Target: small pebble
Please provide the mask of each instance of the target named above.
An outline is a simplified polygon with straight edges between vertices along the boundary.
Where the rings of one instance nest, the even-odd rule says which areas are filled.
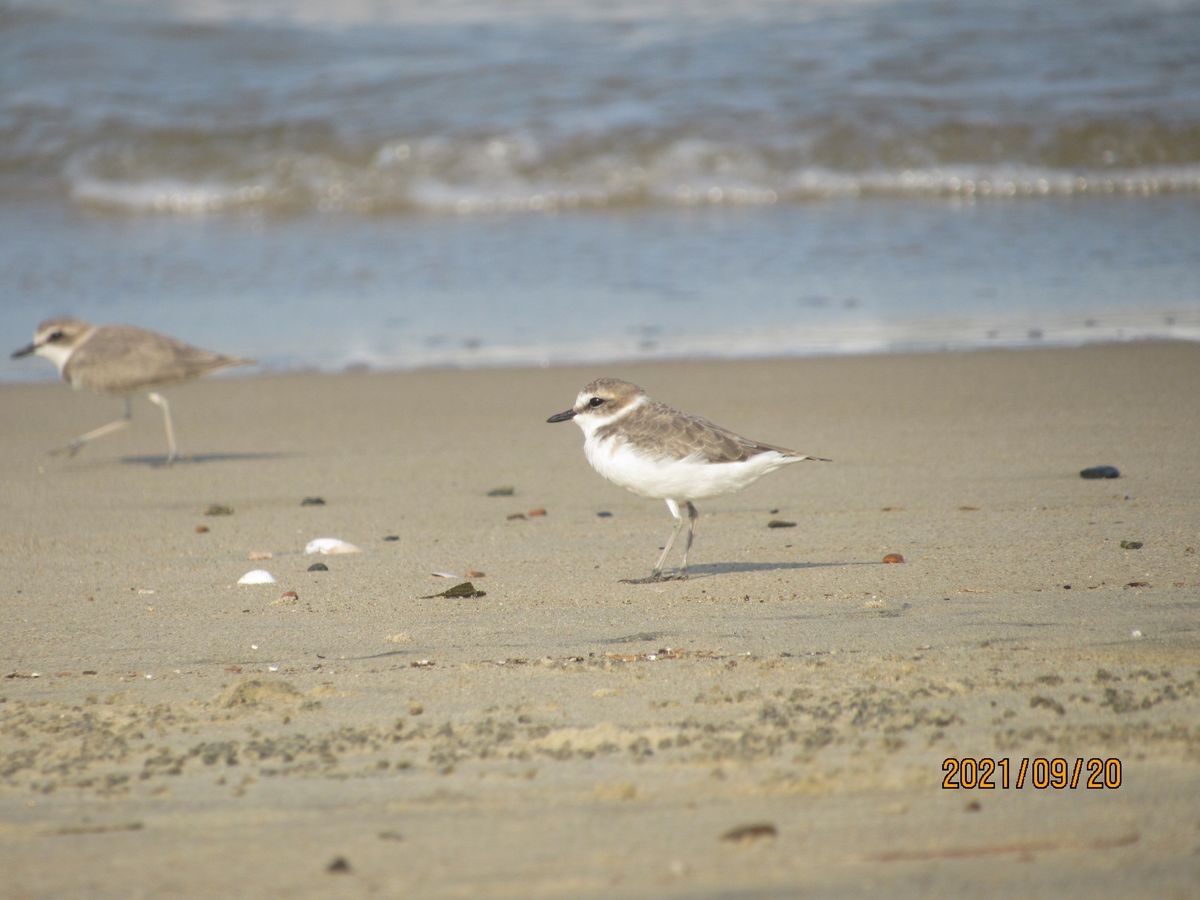
[[[342,856],[338,856],[329,863],[326,868],[328,872],[338,874],[344,874],[351,872],[351,867],[346,858]]]
[[[509,514],[506,518],[510,521],[517,520],[525,520],[526,518],[525,514],[521,513],[515,513]]]
[[[1131,637],[1135,639],[1139,639],[1143,637],[1143,632],[1139,629],[1135,629],[1131,631]]]
[[[326,504],[323,498],[316,496],[311,497],[306,497],[302,499],[301,506],[322,506]]]
[[[204,515],[209,516],[228,516],[233,514],[233,510],[232,507],[216,504],[212,504],[205,510]]]
[[[487,496],[492,497],[504,497],[513,496],[515,492],[514,486],[506,485],[491,489],[487,492]]]
[[[897,564],[906,562],[903,555],[898,553],[889,553],[883,557],[882,562],[885,564]]]
[[[1143,548],[1143,541],[1123,540],[1120,543],[1120,548],[1128,550],[1137,550]]]
[[[792,521],[773,519],[768,522],[767,527],[774,529],[795,527],[797,523]]]
[[[390,534],[383,537],[383,541],[388,542],[396,542],[400,540],[400,538],[398,535]]]
[[[195,526],[195,533],[199,534],[209,533],[209,527],[203,524]]]
[[[280,599],[287,601],[297,601],[299,598],[297,591],[286,591],[281,595]]]
[[[546,509],[542,508],[536,508],[528,511],[526,514],[529,517],[543,517],[547,515]]]
[[[1110,479],[1117,478],[1121,475],[1119,471],[1116,467],[1109,465],[1102,465],[1082,469],[1079,474],[1083,479]]]
[[[324,571],[328,571],[328,566],[323,563],[318,562],[313,564],[308,567],[307,571],[311,572]]]
[[[472,570],[467,570],[464,574],[466,578],[476,578],[485,577],[485,573],[483,571],[470,569]]]
[[[273,554],[269,551],[252,551],[248,553],[248,560],[267,560],[273,558]]]
[[[604,518],[611,518],[614,514],[610,511],[605,510],[597,512],[597,517]]]
[[[755,823],[734,828],[726,832],[721,836],[721,840],[731,842],[739,843],[751,841],[763,838],[775,838],[778,833],[776,826],[770,823]]]

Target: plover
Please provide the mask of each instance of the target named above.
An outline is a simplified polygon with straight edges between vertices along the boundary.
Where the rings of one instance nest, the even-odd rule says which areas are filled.
[[[692,501],[741,490],[767,473],[785,465],[806,460],[830,461],[743,437],[705,419],[682,412],[648,397],[641,387],[619,379],[600,378],[583,387],[572,408],[547,418],[550,424],[574,419],[585,435],[584,452],[591,466],[606,479],[639,495],[664,500],[674,520],[672,532],[647,581],[662,580],[662,568],[683,524],[681,509],[687,510],[689,529],[678,578],[686,578],[687,557],[693,541],[697,511]]]
[[[252,364],[252,360],[228,356],[197,348],[165,335],[137,327],[117,325],[97,326],[71,317],[56,317],[44,321],[37,326],[32,343],[12,354],[14,359],[32,354],[40,355],[55,363],[62,378],[74,388],[121,396],[124,402],[124,411],[121,418],[83,434],[66,446],[52,451],[73,455],[89,441],[127,426],[131,420],[131,394],[148,391],[147,398],[163,410],[168,447],[167,464],[178,457],[168,402],[154,389],[194,378],[227,367]]]

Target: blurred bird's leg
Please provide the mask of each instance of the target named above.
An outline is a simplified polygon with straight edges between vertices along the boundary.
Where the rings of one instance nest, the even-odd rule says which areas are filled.
[[[129,397],[123,398],[124,408],[122,417],[88,432],[80,436],[64,447],[56,448],[49,452],[53,455],[65,453],[73,457],[85,444],[95,439],[128,426],[131,420],[131,402]]]
[[[177,451],[169,405],[164,397],[156,392],[148,393],[148,399],[162,409],[164,414],[164,421],[168,445],[168,453],[165,464],[169,465],[177,459]]]

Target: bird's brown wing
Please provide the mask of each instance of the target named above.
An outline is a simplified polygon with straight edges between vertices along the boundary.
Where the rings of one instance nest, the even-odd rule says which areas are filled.
[[[804,455],[788,449],[763,443],[746,438],[702,418],[683,413],[656,401],[648,401],[614,423],[600,430],[597,436],[604,437],[606,431],[619,429],[625,439],[644,453],[679,458],[696,455],[705,462],[716,463],[744,461],[763,452],[774,451],[786,456],[800,457]]]
[[[124,393],[155,388],[186,380],[229,366],[244,364],[249,361],[204,350],[159,333],[130,326],[106,326],[98,329],[72,353],[63,371],[63,378],[74,385],[106,393]]]

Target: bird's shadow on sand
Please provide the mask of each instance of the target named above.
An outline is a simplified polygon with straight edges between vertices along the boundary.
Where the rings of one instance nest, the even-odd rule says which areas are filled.
[[[121,457],[119,461],[125,465],[138,465],[154,468],[164,468],[197,464],[283,459],[296,457],[301,454],[286,452],[250,452],[244,453],[230,452],[226,453],[216,452],[214,453],[204,453],[182,456],[168,464],[164,456],[158,455]]]
[[[817,568],[877,565],[883,565],[873,561],[840,561],[836,562],[734,562],[701,564],[689,566],[687,577],[682,580],[670,573],[656,581],[688,581],[717,576],[741,573],[815,569]],[[624,582],[634,584],[655,582],[648,579],[631,579]]]

